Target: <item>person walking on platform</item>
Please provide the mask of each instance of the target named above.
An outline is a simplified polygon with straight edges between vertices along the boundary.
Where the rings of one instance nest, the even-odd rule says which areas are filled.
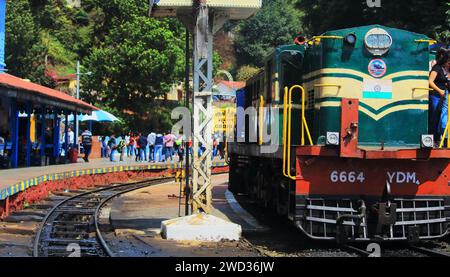
[[[140,149],[139,153],[140,157],[140,161],[142,162],[147,161],[146,153],[146,149],[148,142],[147,144],[147,140],[146,136],[142,135],[142,133],[139,134],[138,145]]]
[[[72,131],[72,127],[68,127],[68,143],[67,148],[70,149],[73,147],[74,141],[74,132]],[[66,134],[64,133],[62,137],[62,143],[64,146],[65,149],[66,147]]]
[[[134,143],[135,157],[135,161],[137,162],[141,160],[140,157],[140,147],[138,143],[139,139],[139,135],[138,135],[134,137]]]
[[[222,139],[219,140],[218,149],[218,150],[220,153],[220,158],[222,161],[225,157],[226,136],[224,135],[223,134]]]
[[[52,164],[54,164],[53,151],[53,135],[52,131],[50,127],[46,127],[45,132],[45,145],[43,145],[45,153],[45,166]]]
[[[108,142],[108,145],[111,150],[110,155],[110,160],[111,162],[115,162],[115,156],[117,149],[116,139],[114,134],[112,134]]]
[[[127,154],[127,157],[130,157],[129,145],[130,143],[130,133],[129,133],[125,135],[125,146]]]
[[[101,139],[101,149],[102,153],[101,157],[104,158],[108,158],[109,156],[109,152],[108,145],[109,137],[105,136],[102,136]]]
[[[92,144],[92,133],[87,129],[85,129],[83,133],[81,135],[82,139],[82,143],[84,151],[85,156],[83,158],[85,162],[89,162],[89,156],[91,152]]]
[[[125,139],[121,139],[117,147],[117,151],[119,152],[120,156],[120,162],[123,162],[124,161],[124,157],[126,149],[126,141]]]
[[[171,150],[171,155],[174,156],[175,154],[175,143],[177,139],[177,136],[176,135],[171,133],[171,132],[168,133],[172,136],[173,146]]]
[[[183,162],[184,152],[183,135],[180,134],[176,140],[175,142],[176,148],[177,153],[179,158],[179,162]]]
[[[163,150],[164,139],[162,135],[161,134],[157,134],[155,140],[155,161],[162,162],[163,160],[162,150]]]
[[[155,162],[155,146],[156,134],[153,132],[152,132],[148,135],[147,139],[149,147],[149,161]]]
[[[128,147],[129,156],[128,154],[129,157],[133,157],[135,154],[135,148],[136,144],[135,137],[133,133],[130,133],[130,137]]]
[[[174,142],[173,135],[169,132],[168,131],[164,137],[164,141],[166,149],[165,154],[165,158],[166,162],[168,160],[168,156],[170,156],[170,160],[173,161],[173,157],[172,157]]]

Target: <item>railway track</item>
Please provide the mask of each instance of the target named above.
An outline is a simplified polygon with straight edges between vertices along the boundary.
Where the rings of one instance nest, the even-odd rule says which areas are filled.
[[[378,246],[373,248],[363,249],[359,247],[351,245],[345,245],[341,246],[341,250],[353,253],[361,257],[437,257],[450,258],[450,252],[439,250],[432,247],[427,247],[420,245],[408,245],[392,246],[388,246],[377,244]],[[377,251],[376,249],[379,245],[379,249]]]
[[[125,193],[143,188],[160,184],[173,180],[173,176],[168,178],[160,178],[128,184],[123,184],[105,187],[81,193],[63,200],[51,209],[43,220],[34,240],[33,251],[33,257],[62,257],[73,256],[77,257],[94,256],[114,256],[103,237],[100,226],[99,217],[102,207],[111,199]]]

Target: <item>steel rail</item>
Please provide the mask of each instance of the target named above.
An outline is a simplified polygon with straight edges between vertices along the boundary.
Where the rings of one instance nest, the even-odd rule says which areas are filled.
[[[50,210],[42,221],[38,230],[34,241],[33,250],[33,257],[39,257],[39,246],[41,238],[42,233],[49,219],[56,211],[59,208],[70,201],[74,200],[81,197],[109,190],[112,190],[129,186],[134,186],[127,191],[131,191],[149,186],[155,185],[170,179],[173,179],[173,177],[162,177],[164,178],[159,178],[132,183],[129,183],[111,186],[109,187],[105,187],[98,189],[79,194],[73,196],[63,200],[60,202]],[[119,193],[112,195],[115,196],[120,195],[121,192],[117,192]]]
[[[164,183],[168,179],[174,179],[170,177],[168,178],[163,178],[152,180],[150,180],[148,184],[138,186],[138,187],[128,189],[124,191],[121,191],[102,200],[97,207],[94,214],[94,223],[96,231],[96,235],[99,241],[101,246],[108,256],[113,257],[115,257],[114,253],[109,247],[106,241],[103,237],[99,224],[99,214],[104,205],[108,202],[114,198],[126,193],[150,186],[161,185],[166,184],[171,182]]]
[[[450,257],[450,253],[447,253],[435,250],[417,246],[409,246],[408,248],[411,250],[433,257],[445,257],[449,258]]]

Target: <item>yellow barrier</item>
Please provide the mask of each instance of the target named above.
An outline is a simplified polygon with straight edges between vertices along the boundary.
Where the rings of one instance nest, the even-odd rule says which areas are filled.
[[[262,145],[263,143],[263,132],[264,120],[263,122],[264,116],[264,98],[261,94],[260,98],[259,113],[259,145]]]
[[[294,85],[289,90],[286,86],[284,92],[283,115],[283,175],[295,181],[296,177],[291,175],[291,147],[292,127],[291,129],[292,121],[292,92],[296,89],[300,89],[302,97],[302,104],[301,127],[301,146],[305,146],[305,131],[308,137],[310,145],[313,145],[312,138],[307,124],[305,112],[306,105],[305,92],[303,87],[298,85]]]
[[[442,148],[444,144],[445,138],[447,135],[447,148],[449,148],[450,146],[450,116],[448,116],[447,123],[446,127],[442,136],[441,139],[439,146],[440,150]],[[448,98],[448,106],[450,103],[450,97],[446,97]]]

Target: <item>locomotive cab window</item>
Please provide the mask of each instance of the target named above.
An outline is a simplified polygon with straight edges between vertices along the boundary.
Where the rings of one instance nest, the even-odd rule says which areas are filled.
[[[299,52],[295,51],[286,51],[281,54],[281,60],[280,89],[282,90],[281,97],[285,96],[284,95],[284,87],[291,87],[295,85],[300,85],[302,82],[302,70],[303,54]]]

